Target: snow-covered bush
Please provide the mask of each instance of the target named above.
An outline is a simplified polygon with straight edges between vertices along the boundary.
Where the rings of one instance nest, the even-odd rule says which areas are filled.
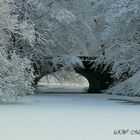
[[[119,83],[112,87],[107,90],[106,92],[110,94],[122,95],[135,96],[140,96],[140,71],[137,72],[131,77],[124,81]]]
[[[9,55],[6,51],[5,49],[0,47],[0,102],[11,102],[16,101],[19,96],[23,96],[27,94],[32,94],[34,89],[33,90],[32,84],[34,76],[33,74],[33,70],[31,65],[31,61],[30,61],[26,58],[21,58],[17,55],[14,53],[13,53]]]

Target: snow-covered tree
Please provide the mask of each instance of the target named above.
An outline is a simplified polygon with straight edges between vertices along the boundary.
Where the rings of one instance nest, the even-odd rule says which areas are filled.
[[[106,24],[105,28],[101,34],[101,41],[104,45],[105,52],[105,56],[107,63],[112,63],[113,65],[113,71],[115,75],[118,79],[123,78],[121,79],[125,79],[136,72],[139,68],[139,45],[140,47],[139,40],[139,34],[140,32],[139,27],[139,23],[138,19],[140,18],[140,11],[139,9],[140,1],[136,0],[133,1],[129,0],[118,0],[120,1],[115,1],[110,4],[108,9],[104,16],[105,16],[104,20]]]
[[[47,64],[46,63],[46,58],[51,56],[52,58],[53,56],[52,62],[55,68],[59,65],[61,60],[65,60],[61,65],[66,71],[70,68],[74,70],[73,68],[76,64],[81,65],[81,61],[80,60],[77,56],[71,57],[73,55],[70,55],[71,47],[69,47],[69,42],[67,42],[67,46],[65,43],[65,45],[61,44],[62,40],[66,43],[65,40],[64,36],[62,36],[65,32],[66,31],[62,32],[61,31],[62,28],[68,27],[75,22],[76,18],[74,14],[70,11],[66,9],[62,6],[57,1],[49,0],[51,1],[33,0],[25,0],[27,1],[19,0],[15,0],[16,8],[16,13],[18,13],[19,17],[20,18],[18,18],[21,23],[25,21],[26,21],[31,24],[34,25],[34,29],[35,41],[33,46],[25,44],[19,44],[18,40],[15,43],[17,47],[17,51],[19,55],[23,55],[29,57],[27,58],[31,58],[36,66],[34,67],[38,69],[38,75],[40,75],[41,71],[40,72],[40,67],[44,67],[44,70],[48,71],[49,69],[51,73],[52,68],[49,68]],[[59,30],[55,32],[58,33],[56,34],[54,33],[54,30]],[[59,33],[60,34],[61,33],[61,35],[56,35]],[[67,60],[68,56],[69,54],[69,60],[68,58]],[[75,59],[72,58],[77,58]]]
[[[24,58],[18,55],[17,54],[16,49],[14,49],[15,45],[13,40],[14,38],[14,34],[20,34],[21,36],[22,42],[24,42],[24,40],[28,40],[30,43],[29,36],[30,38],[30,34],[27,38],[28,30],[25,34],[25,30],[22,30],[24,28],[21,28],[21,23],[20,26],[17,19],[17,15],[14,15],[14,1],[12,0],[1,0],[0,3],[0,102],[3,102],[16,101],[19,96],[23,96],[27,94],[31,94],[33,93],[33,89],[32,85],[34,77],[31,61],[24,57]],[[21,34],[20,33],[19,29],[21,30]]]

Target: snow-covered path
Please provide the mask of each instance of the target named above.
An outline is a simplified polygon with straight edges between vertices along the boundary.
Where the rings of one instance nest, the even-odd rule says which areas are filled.
[[[106,95],[102,95],[74,94],[44,94],[46,95],[27,96],[18,104],[4,105],[0,105],[0,140],[133,140],[140,140],[140,134],[131,135],[132,130],[140,130],[140,98],[135,98]],[[114,135],[113,133],[115,129],[129,129],[129,132],[124,135]],[[122,97],[125,101],[119,101]]]

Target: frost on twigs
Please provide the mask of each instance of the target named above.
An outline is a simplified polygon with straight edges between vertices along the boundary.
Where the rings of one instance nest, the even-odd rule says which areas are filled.
[[[21,36],[21,38],[19,38],[23,41],[21,42],[26,42],[24,41],[28,42],[29,45],[33,46],[36,38],[35,36],[35,32],[33,24],[26,23],[28,22],[26,21],[23,22],[19,25],[20,27],[19,26],[20,32],[16,34],[20,34]]]
[[[58,68],[56,67],[62,67],[60,68],[59,69],[59,70],[70,71],[74,71],[74,67],[77,66],[83,67],[83,64],[81,60],[79,60],[81,59],[76,56],[66,55],[61,55],[63,56],[54,57],[52,61],[54,65],[56,68],[57,70]]]
[[[71,14],[73,13],[65,9],[59,9],[52,12],[52,17],[55,18],[56,18],[56,19],[59,23],[63,23],[68,24],[74,21],[75,21],[76,18],[74,14]]]
[[[23,96],[27,94],[33,94],[33,90],[34,90],[32,86],[32,82],[34,77],[33,72],[33,70],[31,66],[31,62],[26,58],[21,58],[17,55],[14,53],[10,54],[10,59],[9,56],[7,54],[6,50],[2,48],[0,48],[0,102],[16,102],[18,98],[19,97]]]

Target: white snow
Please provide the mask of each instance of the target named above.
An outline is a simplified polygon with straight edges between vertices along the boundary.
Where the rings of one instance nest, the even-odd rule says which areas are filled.
[[[129,132],[125,135],[114,135],[113,132],[116,129],[130,129],[130,131],[134,129],[140,129],[140,124],[139,120],[140,116],[140,98],[136,97],[114,96],[116,95],[94,94],[42,94],[38,95],[32,96],[27,96],[21,101],[17,104],[10,104],[0,105],[0,140],[105,140],[136,140],[140,139],[140,135],[131,135]],[[122,99],[125,101],[120,101],[115,99]]]
[[[61,85],[58,84],[56,85],[50,85],[48,84],[47,86],[41,85],[39,85],[37,91],[43,93],[53,92],[60,93],[65,93],[65,91],[70,92],[77,92],[75,93],[79,92],[83,92],[81,93],[86,92],[87,92],[88,88],[87,86],[83,87],[82,88],[82,84],[81,86],[79,85],[74,86],[74,85],[67,86],[59,84]]]
[[[109,93],[123,95],[136,96],[140,96],[140,70],[138,71],[132,76],[126,80],[117,84],[108,90],[106,91]]]

